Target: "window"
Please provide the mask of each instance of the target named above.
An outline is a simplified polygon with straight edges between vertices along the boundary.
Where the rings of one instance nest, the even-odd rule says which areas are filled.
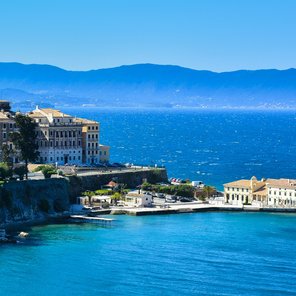
[[[78,156],[78,160],[80,160],[80,156]]]
[[[3,124],[3,128],[6,129],[6,124]]]
[[[56,145],[54,146],[58,147],[59,145],[58,146],[58,141],[56,141]]]
[[[13,124],[11,122],[9,126],[10,128],[11,130],[13,128]]]
[[[57,130],[56,135],[56,137],[59,137],[59,132]]]
[[[78,146],[81,146],[81,141],[79,139],[78,144]]]
[[[52,159],[54,158],[50,157],[50,161],[54,160]]]
[[[105,150],[104,153],[105,156],[107,154]]]
[[[3,133],[3,139],[6,139],[6,133]]]
[[[77,132],[73,131],[73,137],[76,137],[76,133]]]
[[[59,161],[59,157],[57,157],[57,161]]]
[[[76,146],[76,142],[74,140],[73,142],[73,146]]]
[[[69,131],[69,137],[72,137],[72,133],[73,132]]]

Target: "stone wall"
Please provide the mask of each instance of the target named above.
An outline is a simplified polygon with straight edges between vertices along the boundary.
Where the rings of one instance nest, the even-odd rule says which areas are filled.
[[[120,183],[127,184],[127,188],[134,188],[142,183],[145,179],[149,182],[160,182],[167,181],[167,173],[165,169],[137,169],[135,170],[123,171],[115,173],[109,173],[95,174],[84,176],[72,176],[65,178],[56,178],[40,180],[35,180],[13,181],[7,183],[0,187],[0,227],[11,223],[32,222],[37,221],[51,217],[68,210],[71,202],[75,202],[77,196],[80,196],[83,191],[100,189],[102,185],[109,183],[112,179],[116,179]]]
[[[168,178],[166,169],[137,169],[133,170],[125,171],[113,173],[112,172],[108,173],[92,175],[82,176],[74,176],[68,177],[69,183],[70,184],[69,189],[70,198],[74,201],[77,196],[81,195],[82,192],[88,190],[96,190],[101,188],[101,186],[105,185],[112,180],[117,180],[118,183],[122,183],[127,185],[127,188],[134,188],[142,183],[145,179],[149,182],[155,183],[158,182],[166,182]]]

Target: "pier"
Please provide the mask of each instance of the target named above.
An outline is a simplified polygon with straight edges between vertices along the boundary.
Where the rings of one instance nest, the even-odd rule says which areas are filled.
[[[114,221],[114,219],[101,217],[93,217],[81,215],[72,215],[71,214],[70,219],[72,219],[79,222],[100,222],[104,224],[111,224],[112,221]]]

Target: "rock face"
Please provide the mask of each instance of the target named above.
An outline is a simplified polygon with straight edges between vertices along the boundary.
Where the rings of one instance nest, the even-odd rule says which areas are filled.
[[[66,178],[55,178],[40,180],[29,180],[10,182],[3,185],[0,189],[0,227],[14,223],[41,221],[49,217],[53,217],[69,209],[70,202],[75,202],[75,198],[80,195],[83,191],[100,189],[102,185],[105,185],[115,178],[117,182],[126,184],[130,189],[140,184],[145,180],[152,182],[160,182],[167,181],[167,173],[165,169],[153,169],[141,170],[139,169],[134,171],[126,171],[115,173],[111,173],[97,174],[77,177],[73,176]]]
[[[38,220],[42,220],[51,215],[67,210],[69,207],[69,192],[67,179],[47,179],[45,180],[35,180],[11,182],[5,184],[0,189],[0,225],[5,225],[10,223],[14,223]]]

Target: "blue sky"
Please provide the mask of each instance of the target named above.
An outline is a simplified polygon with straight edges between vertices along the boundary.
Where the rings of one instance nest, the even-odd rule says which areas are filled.
[[[219,71],[227,71],[239,69],[250,69],[273,68],[283,69],[296,67],[296,1],[291,0],[98,0],[5,0],[0,2],[0,61],[16,61],[26,63],[50,64],[73,70],[82,70],[112,67],[126,64],[145,63],[174,64],[192,68]]]

